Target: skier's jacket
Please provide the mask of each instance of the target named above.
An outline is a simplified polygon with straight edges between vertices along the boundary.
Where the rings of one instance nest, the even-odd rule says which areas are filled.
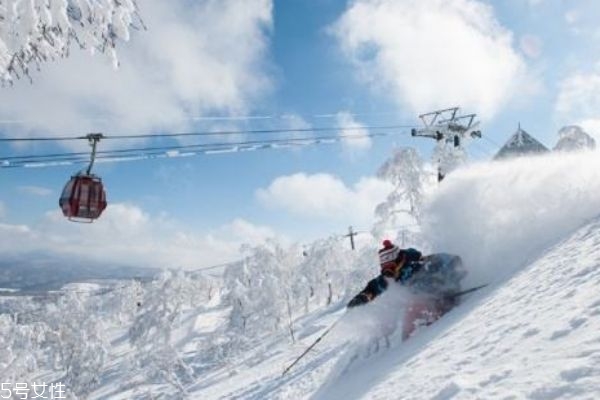
[[[417,250],[410,248],[404,250],[406,257],[405,265],[401,268],[399,276],[393,280],[380,275],[368,282],[367,286],[348,303],[349,308],[369,302],[387,289],[389,282],[395,282],[408,288],[414,293],[426,295],[441,299],[446,296],[460,291],[460,281],[467,275],[463,267],[461,258],[456,255],[445,253],[438,253],[423,257],[421,253]]]

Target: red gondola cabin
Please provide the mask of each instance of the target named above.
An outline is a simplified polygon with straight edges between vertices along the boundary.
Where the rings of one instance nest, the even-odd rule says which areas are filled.
[[[78,222],[92,222],[99,217],[107,205],[106,196],[101,179],[94,175],[79,174],[72,177],[65,186],[59,201],[59,205],[64,215],[70,220]]]

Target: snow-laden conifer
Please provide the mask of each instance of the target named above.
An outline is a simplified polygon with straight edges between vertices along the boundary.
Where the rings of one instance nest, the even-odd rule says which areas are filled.
[[[378,178],[391,182],[394,189],[389,193],[386,199],[376,207],[375,212],[376,219],[372,231],[373,237],[382,238],[392,235],[393,239],[399,230],[406,228],[410,231],[415,231],[415,225],[419,224],[421,219],[422,205],[424,199],[426,184],[429,178],[422,160],[414,148],[397,148],[393,153],[380,167],[377,172]]]
[[[23,76],[30,76],[30,66],[39,68],[42,63],[68,56],[73,47],[77,47],[106,54],[112,59],[114,65],[118,67],[118,60],[115,49],[119,40],[129,41],[131,26],[142,27],[143,23],[139,16],[135,0],[5,0],[0,3],[0,82],[10,82]]]

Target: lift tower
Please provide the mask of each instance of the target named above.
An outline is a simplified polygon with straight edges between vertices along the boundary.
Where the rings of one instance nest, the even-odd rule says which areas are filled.
[[[414,137],[424,137],[431,138],[436,140],[436,147],[434,153],[434,158],[437,159],[438,167],[438,182],[442,180],[446,174],[456,167],[462,158],[466,157],[466,153],[463,145],[468,138],[481,138],[481,131],[476,129],[479,125],[479,121],[475,121],[476,114],[459,115],[459,107],[453,107],[418,115],[425,127],[419,129],[413,128],[410,134]]]

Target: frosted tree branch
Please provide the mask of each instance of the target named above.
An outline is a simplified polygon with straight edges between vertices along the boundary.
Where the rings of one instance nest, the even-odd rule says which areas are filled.
[[[0,83],[6,84],[26,76],[31,80],[31,67],[39,70],[42,63],[68,57],[73,43],[80,48],[109,55],[114,65],[118,68],[118,60],[115,49],[119,40],[128,41],[130,37],[130,29],[146,28],[139,14],[135,0],[0,0]]]

